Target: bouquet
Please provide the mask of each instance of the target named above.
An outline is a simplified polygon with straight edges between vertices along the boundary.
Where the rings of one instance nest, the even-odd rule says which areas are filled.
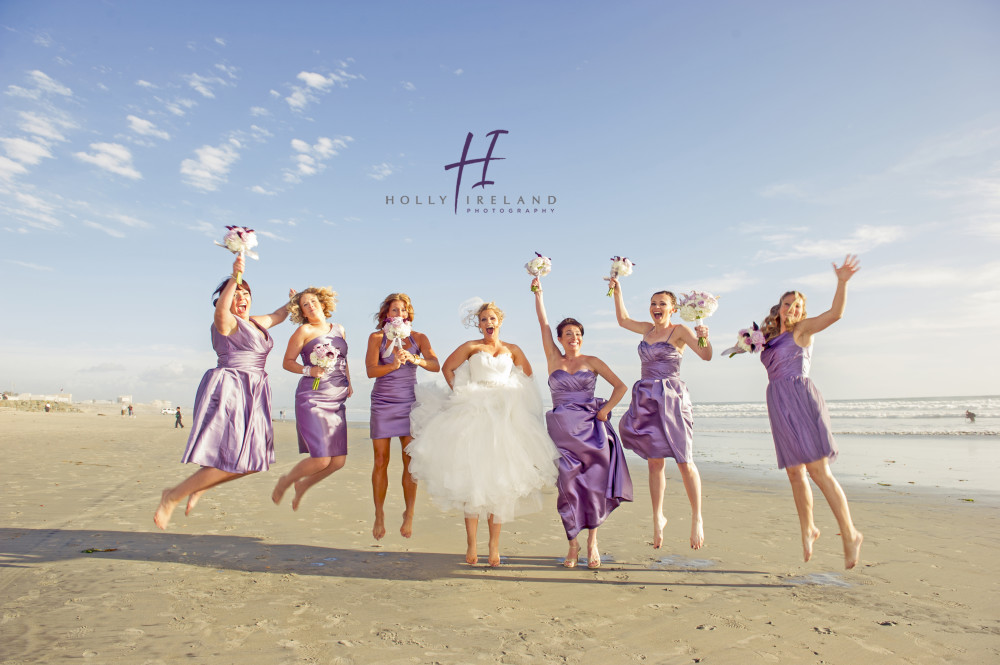
[[[690,294],[682,294],[678,308],[678,313],[682,319],[700,325],[701,320],[710,316],[715,312],[718,306],[718,298],[707,292],[692,291]],[[707,339],[699,336],[698,341],[698,345],[703,348],[707,346]]]
[[[238,226],[226,226],[227,232],[221,244],[217,240],[215,244],[225,248],[235,254],[239,254],[241,257],[245,255],[256,260],[260,258],[252,249],[257,246],[258,242],[256,235],[253,229],[246,228]],[[240,271],[236,277],[237,284],[242,284],[242,274]]]
[[[610,274],[611,279],[631,275],[634,265],[628,258],[616,256],[611,258],[612,264]],[[610,298],[613,294],[614,290],[613,286],[609,286],[609,290],[607,294]]]
[[[736,345],[722,352],[728,354],[730,358],[741,353],[749,353],[753,354],[759,352],[766,345],[766,340],[763,333],[757,323],[753,322],[751,327],[746,329],[741,329],[738,333]]]
[[[310,354],[310,362],[314,365],[324,369],[324,374],[330,371],[335,365],[340,356],[340,351],[331,343],[325,343],[316,346]],[[318,377],[314,379],[312,389],[317,390],[322,377]]]
[[[407,319],[403,317],[388,317],[382,330],[386,337],[390,342],[382,356],[387,357],[392,354],[392,349],[396,347],[402,350],[403,346],[402,340],[409,337],[412,332],[411,326]]]
[[[551,272],[551,259],[535,252],[536,257],[524,265],[526,269],[531,276],[539,278],[545,276]],[[539,290],[538,287],[533,286],[531,290],[535,291]]]

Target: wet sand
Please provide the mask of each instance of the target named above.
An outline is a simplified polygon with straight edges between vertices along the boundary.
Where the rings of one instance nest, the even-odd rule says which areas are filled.
[[[652,550],[645,468],[632,467],[637,500],[618,509],[599,532],[604,565],[597,571],[560,567],[567,547],[550,489],[545,510],[503,526],[502,567],[466,566],[462,514],[440,512],[421,492],[411,540],[397,533],[402,505],[398,443],[393,445],[386,539],[373,541],[370,477],[372,454],[366,427],[351,428],[348,466],[311,490],[298,512],[291,512],[290,493],[278,508],[269,499],[273,485],[299,458],[291,423],[276,423],[277,464],[270,470],[208,491],[189,518],[179,508],[165,533],[151,523],[161,490],[196,470],[179,462],[188,430],[173,430],[173,417],[141,412],[134,420],[111,415],[0,411],[4,508],[0,528],[0,663],[234,663],[595,663],[979,663],[1000,661],[1000,563],[1000,502],[961,490],[845,482],[857,526],[866,534],[861,565],[845,572],[836,522],[817,492],[817,524],[823,532],[811,563],[803,563],[794,506],[782,471],[763,474],[734,463],[702,462],[707,546],[697,552],[688,548],[689,513],[678,474],[668,466],[666,546]],[[479,555],[485,560],[487,538],[482,524]]]

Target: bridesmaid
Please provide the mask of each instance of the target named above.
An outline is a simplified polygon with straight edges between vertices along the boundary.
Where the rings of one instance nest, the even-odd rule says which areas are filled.
[[[768,341],[761,353],[761,360],[768,372],[767,405],[779,468],[785,469],[791,484],[801,530],[804,560],[808,562],[812,556],[814,543],[821,535],[813,520],[813,500],[809,477],[820,487],[838,522],[842,539],[846,570],[855,567],[859,561],[863,536],[854,526],[845,494],[830,470],[829,463],[838,453],[831,431],[828,412],[822,396],[809,377],[813,336],[839,320],[845,311],[847,283],[860,268],[857,256],[848,255],[841,266],[833,265],[838,282],[832,305],[829,310],[815,317],[806,318],[805,297],[797,291],[786,292],[764,320],[762,331]]]
[[[377,541],[385,536],[384,507],[388,486],[388,471],[391,438],[398,436],[401,444],[403,464],[402,484],[405,506],[400,532],[403,537],[411,537],[417,486],[409,471],[410,457],[405,450],[412,439],[410,431],[410,412],[415,401],[416,368],[421,367],[431,372],[438,372],[441,367],[426,335],[413,331],[402,348],[389,347],[390,342],[382,331],[387,319],[394,317],[404,318],[411,323],[414,319],[414,310],[409,296],[404,293],[391,293],[383,300],[375,317],[376,331],[369,336],[366,357],[367,376],[375,379],[371,395],[370,432],[374,449],[374,464],[372,478],[375,518],[372,534]]]
[[[588,529],[588,568],[600,568],[601,562],[596,530],[622,501],[632,501],[632,484],[624,458],[624,452],[613,427],[607,422],[612,410],[627,392],[627,386],[598,357],[581,355],[584,326],[573,318],[566,318],[557,325],[557,334],[564,353],[556,347],[547,318],[538,277],[531,281],[549,373],[548,383],[554,408],[546,414],[548,432],[560,454],[557,484],[558,494],[557,507],[569,541],[569,549],[563,565],[570,569],[577,565],[580,548],[577,537],[581,530]],[[594,393],[598,375],[614,387],[609,401],[594,397]]]
[[[200,464],[201,468],[177,486],[164,490],[153,520],[157,527],[166,529],[174,510],[181,500],[188,498],[185,514],[189,514],[205,491],[215,486],[255,472],[267,470],[274,459],[273,432],[270,411],[271,392],[264,369],[267,355],[274,346],[267,329],[285,320],[288,312],[284,305],[268,315],[250,316],[251,288],[245,280],[238,285],[235,276],[245,270],[243,257],[237,257],[233,264],[233,277],[227,278],[215,291],[215,312],[211,333],[212,345],[218,356],[218,365],[205,373],[197,390],[189,438],[182,462]]]
[[[700,549],[704,542],[703,523],[701,509],[701,478],[692,456],[693,438],[692,406],[686,386],[679,378],[680,364],[685,347],[689,347],[704,361],[712,360],[712,346],[710,340],[706,347],[699,347],[697,337],[708,338],[708,327],[696,326],[694,334],[688,327],[671,323],[670,318],[676,310],[676,297],[671,291],[658,291],[651,296],[649,310],[652,322],[631,320],[626,310],[620,283],[611,277],[618,323],[622,327],[643,336],[638,349],[642,365],[642,377],[633,387],[630,408],[618,423],[623,445],[648,461],[649,485],[653,511],[653,547],[657,549],[662,546],[662,533],[667,523],[662,506],[665,488],[664,459],[671,456],[677,464],[691,507],[690,548]]]
[[[343,467],[346,461],[347,447],[346,399],[353,394],[347,360],[348,348],[343,327],[326,320],[336,309],[336,294],[330,287],[310,287],[291,299],[288,307],[292,321],[301,324],[289,339],[283,362],[283,368],[293,373],[302,375],[296,390],[296,426],[300,453],[308,453],[309,457],[298,462],[289,473],[280,477],[272,493],[272,502],[279,504],[288,488],[294,484],[295,492],[291,509],[297,510],[305,492],[314,485]],[[333,346],[340,355],[329,369],[313,365],[310,356],[317,347],[325,344]],[[313,389],[317,377],[320,385]]]

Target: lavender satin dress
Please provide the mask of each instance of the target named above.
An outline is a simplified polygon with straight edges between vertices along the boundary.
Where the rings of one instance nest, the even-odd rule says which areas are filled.
[[[768,411],[779,469],[783,469],[819,460],[825,457],[834,460],[839,452],[832,434],[828,412],[824,399],[808,375],[811,363],[811,346],[804,348],[796,344],[791,333],[785,332],[770,340],[759,355],[768,373],[769,381],[766,394]]]
[[[569,540],[574,539],[582,529],[596,529],[622,501],[633,501],[633,488],[621,444],[612,425],[595,417],[606,400],[593,397],[598,375],[588,370],[582,370],[571,374],[559,368],[549,376],[548,382],[554,408],[546,414],[547,430],[559,452],[557,485],[558,493],[557,507]]]
[[[379,439],[410,436],[410,412],[415,401],[415,390],[417,366],[411,363],[405,363],[395,370],[375,379],[371,395],[370,426],[370,438]],[[391,351],[387,352],[390,343],[387,337],[383,336],[379,351],[378,365],[390,364]],[[419,348],[413,338],[409,336],[405,350],[414,355],[419,355]]]
[[[641,379],[633,385],[631,405],[618,424],[623,446],[645,459],[674,458],[677,463],[688,463],[692,461],[693,433],[693,417],[692,406],[685,383],[678,378],[682,354],[667,341],[650,344],[642,339],[638,348],[641,364]]]
[[[237,327],[230,335],[224,336],[212,325],[211,330],[212,345],[218,356],[217,366],[205,373],[197,390],[189,438],[182,461],[233,473],[244,473],[267,470],[275,458],[271,417],[271,392],[264,369],[267,356],[273,347],[273,341],[266,331],[255,323],[236,317]]]
[[[313,349],[320,344],[329,343],[340,351],[340,356],[333,367],[322,378],[317,389],[313,390],[314,379],[304,375],[298,383],[295,402],[296,426],[300,453],[308,453],[312,457],[333,457],[347,454],[347,440],[346,401],[348,394],[349,383],[346,372],[348,347],[341,326],[332,323],[330,332],[307,342],[302,349],[299,359],[303,365],[311,366],[310,355]]]

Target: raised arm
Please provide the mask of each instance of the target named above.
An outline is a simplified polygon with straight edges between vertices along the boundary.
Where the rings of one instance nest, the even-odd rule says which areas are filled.
[[[843,317],[846,305],[847,283],[860,268],[859,261],[856,255],[847,255],[842,265],[838,267],[834,261],[833,266],[838,281],[831,308],[821,314],[803,320],[794,326],[793,333],[795,341],[799,346],[807,347],[811,344],[813,335],[825,329]]]
[[[538,287],[534,292],[536,312],[541,331],[543,349],[551,370],[551,364],[556,361],[562,358],[562,355],[556,346],[548,320],[543,300],[542,290],[538,279],[536,276],[532,281],[532,288]]]
[[[608,278],[611,286],[614,290],[614,300],[617,319],[619,326],[631,331],[644,335],[654,326],[651,322],[643,322],[634,320],[629,317],[625,306],[620,283],[617,278]]]
[[[282,323],[288,316],[287,302],[270,314],[261,315],[252,317],[258,324],[265,328],[269,328],[273,326]],[[289,289],[289,301],[295,296],[296,292],[294,289]]]
[[[677,338],[681,341],[682,345],[675,345],[682,351],[685,346],[689,348],[703,360],[708,361],[712,360],[712,345],[709,336],[709,331],[707,326],[703,325],[696,326],[694,333],[693,331],[685,325],[679,324],[674,328],[677,330]],[[707,347],[701,347],[698,344],[698,340],[699,334],[707,340]]]
[[[232,314],[231,310],[237,285],[235,275],[243,271],[245,260],[238,254],[234,261],[232,275],[227,281],[219,295],[215,308],[214,319],[214,326],[219,333],[224,336],[230,335],[237,327],[236,317]]]

